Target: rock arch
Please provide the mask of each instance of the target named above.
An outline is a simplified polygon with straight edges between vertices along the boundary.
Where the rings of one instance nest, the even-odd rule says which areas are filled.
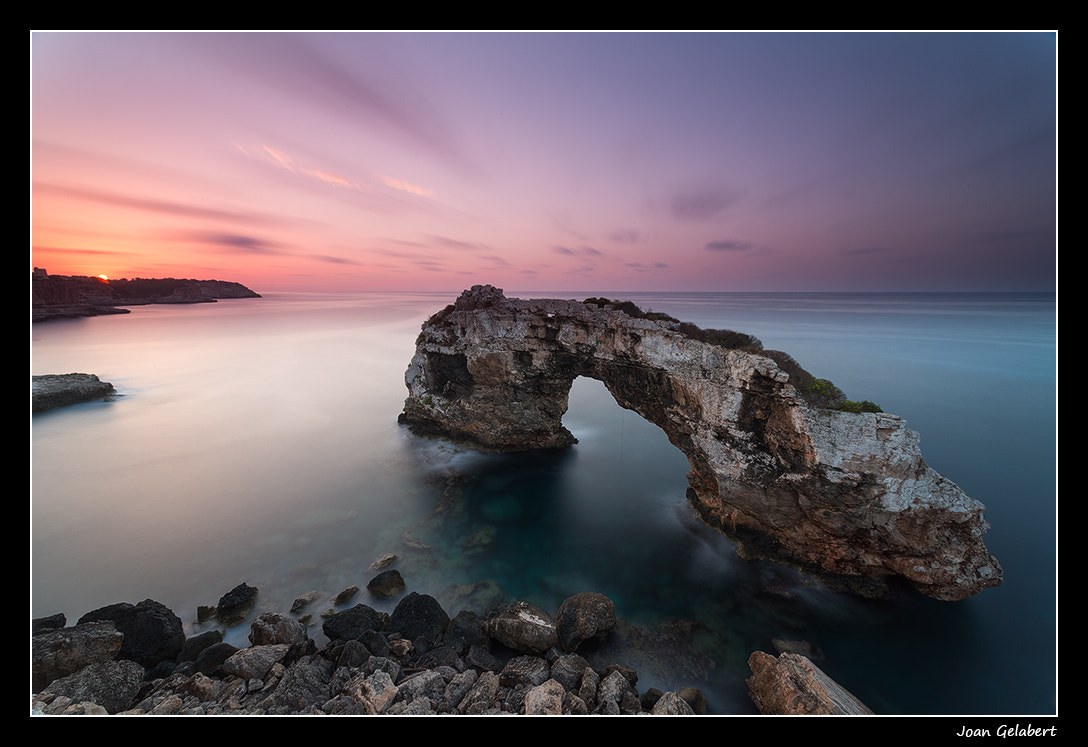
[[[887,577],[902,577],[928,596],[950,600],[965,598],[1002,582],[1002,570],[981,541],[988,527],[982,505],[924,464],[916,436],[898,416],[875,412],[848,413],[816,408],[805,401],[773,358],[757,349],[730,349],[693,338],[675,321],[633,316],[620,308],[555,299],[516,299],[491,286],[475,286],[424,323],[405,377],[409,391],[400,420],[417,431],[501,451],[566,448],[577,441],[562,423],[572,382],[581,375],[601,381],[619,404],[660,427],[690,462],[688,498],[705,521],[736,540],[743,555],[769,557],[860,590],[878,588]]]

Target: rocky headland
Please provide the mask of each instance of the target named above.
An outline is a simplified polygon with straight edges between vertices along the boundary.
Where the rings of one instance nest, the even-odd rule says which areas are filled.
[[[213,303],[220,299],[259,298],[259,294],[236,282],[213,280],[175,279],[107,279],[85,276],[63,276],[49,275],[44,269],[36,268],[32,276],[32,323],[54,319],[128,313],[127,305]]]
[[[41,412],[73,404],[106,398],[117,394],[111,382],[101,381],[97,375],[84,373],[69,373],[67,374],[32,375],[32,412]]]
[[[904,580],[926,595],[943,600],[960,600],[1002,583],[1002,568],[984,546],[984,506],[927,465],[921,456],[918,435],[898,416],[882,412],[874,403],[849,401],[832,383],[809,374],[786,353],[764,349],[757,338],[727,330],[703,330],[675,319],[604,299],[571,300],[506,298],[501,289],[485,285],[471,288],[424,323],[404,379],[409,391],[400,420],[415,431],[501,451],[566,448],[577,441],[561,423],[573,379],[582,375],[602,381],[619,404],[659,426],[690,463],[688,499],[704,521],[733,539],[743,557],[762,557],[799,568],[832,584],[874,597],[885,593],[889,579]]]
[[[390,614],[361,603],[321,616],[322,644],[310,636],[312,616],[305,611],[317,601],[317,592],[300,595],[289,612],[259,612],[250,622],[249,646],[237,647],[224,641],[223,630],[248,618],[260,590],[243,583],[224,594],[217,605],[198,610],[198,619],[212,622],[211,628],[187,638],[180,617],[156,600],[111,605],[86,613],[71,627],[61,614],[32,621],[32,715],[641,715],[690,715],[706,713],[706,698],[693,686],[666,692],[638,686],[638,671],[622,662],[601,663],[609,640],[629,626],[617,619],[614,602],[595,591],[576,594],[564,601],[553,614],[525,602],[492,605],[484,615],[464,610],[451,617],[432,596],[407,591],[398,570],[378,573],[366,587],[375,597],[400,598]],[[755,652],[750,660],[753,675],[746,684],[759,714],[792,715],[825,714],[860,715],[872,712],[800,654]],[[350,601],[358,589],[350,588],[337,596]]]

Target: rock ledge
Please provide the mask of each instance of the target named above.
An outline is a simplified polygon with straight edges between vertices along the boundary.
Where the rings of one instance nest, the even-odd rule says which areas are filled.
[[[111,383],[101,381],[97,375],[84,373],[70,373],[68,374],[49,374],[32,376],[32,412],[40,412],[68,405],[105,398],[117,393]]]

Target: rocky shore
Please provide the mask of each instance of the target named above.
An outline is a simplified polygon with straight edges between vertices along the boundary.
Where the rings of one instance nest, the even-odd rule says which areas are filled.
[[[116,394],[114,386],[109,382],[102,382],[97,375],[84,373],[71,373],[67,374],[32,375],[32,411],[36,413],[74,404],[105,398]]]
[[[251,621],[248,648],[225,643],[222,629],[243,621],[252,609],[259,590],[244,583],[224,594],[215,607],[200,608],[198,617],[218,623],[207,631],[186,638],[181,619],[167,607],[150,599],[136,604],[118,603],[86,613],[71,627],[61,614],[32,621],[32,715],[625,715],[695,715],[707,712],[701,691],[691,686],[668,692],[638,688],[638,672],[620,662],[595,667],[579,652],[611,637],[619,624],[613,602],[601,593],[585,592],[569,597],[553,614],[525,602],[494,605],[483,615],[464,610],[451,617],[432,596],[406,591],[398,570],[383,570],[366,587],[376,597],[400,598],[390,614],[360,603],[322,617],[323,645],[311,638],[306,609],[316,601],[313,594],[299,596],[289,613],[261,612]],[[868,714],[872,712],[800,654],[755,652],[750,662],[754,676],[747,681],[753,702],[763,714]]]

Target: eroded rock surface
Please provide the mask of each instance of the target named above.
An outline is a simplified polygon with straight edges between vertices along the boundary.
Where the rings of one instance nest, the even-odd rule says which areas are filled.
[[[636,317],[614,306],[555,299],[516,299],[491,286],[474,286],[424,324],[405,378],[409,391],[400,420],[417,431],[504,451],[568,447],[577,441],[561,422],[574,378],[585,376],[602,381],[619,404],[661,427],[690,462],[688,497],[705,521],[734,539],[745,556],[769,557],[826,577],[860,582],[857,587],[900,576],[930,597],[960,600],[1002,582],[1002,568],[984,546],[984,507],[923,462],[917,436],[900,417],[880,412],[846,412],[824,409],[803,398],[777,356],[755,344],[732,348],[696,339],[676,320]]]
[[[49,374],[32,376],[32,412],[40,412],[79,403],[108,397],[117,393],[111,383],[102,381],[95,374],[77,373]]]
[[[751,698],[763,715],[872,715],[872,711],[847,690],[829,677],[804,656],[785,652],[777,658],[764,652],[757,651],[748,659],[753,675],[747,681]]]

